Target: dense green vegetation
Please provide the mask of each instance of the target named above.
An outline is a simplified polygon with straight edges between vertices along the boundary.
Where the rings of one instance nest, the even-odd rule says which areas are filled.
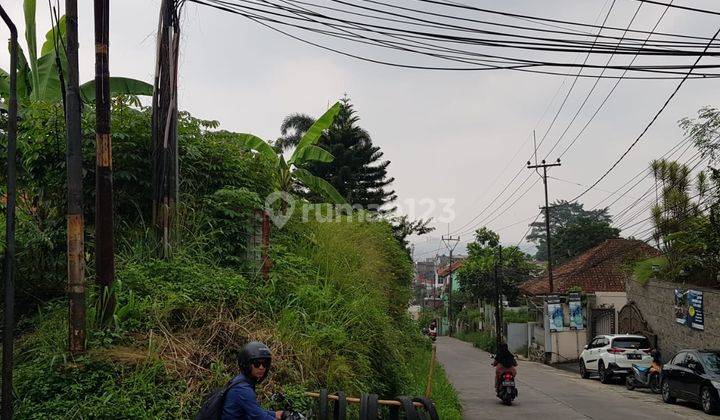
[[[691,167],[684,163],[662,159],[651,162],[650,169],[655,181],[656,201],[651,210],[652,227],[651,236],[657,246],[663,253],[662,258],[657,258],[639,263],[634,269],[636,279],[641,282],[654,278],[712,287],[717,287],[720,274],[720,168],[720,156],[717,141],[717,129],[720,125],[720,110],[708,107],[699,110],[697,119],[683,119],[680,124],[689,138],[693,140],[704,160],[709,161],[709,165],[699,172],[693,173],[699,163]]]
[[[304,389],[344,390],[352,395],[371,391],[386,397],[423,394],[431,348],[407,314],[412,270],[408,253],[387,221],[359,221],[349,217],[330,223],[303,221],[298,210],[282,229],[272,229],[270,255],[273,264],[268,283],[259,275],[259,262],[247,257],[254,212],[261,207],[264,197],[279,187],[273,160],[242,147],[236,134],[218,130],[216,122],[196,119],[186,113],[180,114],[181,204],[177,226],[178,241],[169,260],[157,259],[157,243],[150,225],[150,112],[131,97],[119,97],[113,104],[113,119],[117,251],[115,292],[118,301],[110,328],[94,325],[96,289],[88,288],[88,353],[72,360],[67,353],[67,303],[63,291],[65,282],[64,189],[65,166],[64,125],[61,104],[29,102],[20,129],[19,147],[18,256],[18,298],[22,301],[16,346],[15,401],[17,418],[187,418],[194,414],[203,395],[236,373],[236,350],[251,338],[266,341],[276,356],[271,377],[260,390],[262,399],[281,389],[299,396]],[[87,284],[92,284],[94,174],[93,111],[84,112],[85,157]],[[444,418],[460,418],[457,397],[438,366],[433,396]]]
[[[607,208],[591,210],[585,210],[582,203],[570,202],[563,200],[558,200],[551,203],[550,228],[552,239],[552,250],[553,264],[557,266],[600,244],[606,240],[619,237],[620,229],[612,227],[612,218],[609,214]],[[545,220],[540,220],[530,224],[531,230],[527,237],[530,242],[534,242],[537,247],[535,258],[541,261],[548,261]]]
[[[317,145],[334,156],[334,160],[309,162],[308,169],[327,181],[350,203],[372,211],[389,211],[388,207],[397,197],[394,191],[389,188],[394,179],[387,174],[390,161],[382,160],[383,153],[378,146],[373,145],[370,134],[359,125],[359,117],[348,97],[344,97],[340,103],[340,111],[332,125],[319,140]],[[281,126],[282,137],[275,142],[278,149],[285,150],[301,144],[301,139],[315,121],[312,117],[304,114],[293,114],[285,118]]]

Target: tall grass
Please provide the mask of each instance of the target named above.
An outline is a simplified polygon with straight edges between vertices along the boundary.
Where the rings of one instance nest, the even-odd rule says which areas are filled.
[[[423,394],[429,351],[405,310],[410,297],[411,262],[384,222],[304,222],[294,219],[282,230],[273,232],[271,251],[273,267],[268,283],[236,266],[227,266],[205,253],[208,235],[192,235],[193,226],[183,226],[191,235],[169,261],[156,260],[148,246],[142,244],[146,230],[140,229],[121,248],[117,272],[115,326],[109,330],[89,329],[89,354],[76,360],[65,360],[66,306],[62,300],[45,306],[40,314],[24,322],[26,333],[18,343],[17,385],[18,418],[187,418],[194,414],[203,395],[236,373],[236,350],[251,338],[265,341],[274,352],[273,374],[259,391],[264,401],[270,393],[286,388],[300,394],[302,389],[343,390],[354,396],[367,391],[386,397]],[[460,418],[457,397],[438,366],[435,375],[434,395],[443,418]],[[201,216],[186,219],[196,223]]]

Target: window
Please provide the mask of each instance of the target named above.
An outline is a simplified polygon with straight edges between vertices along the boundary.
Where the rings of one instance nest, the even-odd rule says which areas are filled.
[[[679,366],[684,366],[685,360],[687,356],[687,352],[681,352],[677,354],[676,354],[670,362],[670,364],[676,365]]]
[[[601,337],[596,337],[591,343],[589,347],[590,348],[598,348],[603,346],[599,343],[601,343],[602,339]]]
[[[706,370],[711,372],[720,373],[720,353],[709,352],[707,353],[700,353],[701,361]]]
[[[688,353],[687,358],[685,363],[686,367],[691,368],[695,370],[700,373],[704,372],[702,365],[698,359],[697,356],[691,353]]]
[[[647,338],[643,337],[628,337],[624,338],[617,338],[613,340],[612,347],[623,349],[647,349],[651,348],[650,342]]]

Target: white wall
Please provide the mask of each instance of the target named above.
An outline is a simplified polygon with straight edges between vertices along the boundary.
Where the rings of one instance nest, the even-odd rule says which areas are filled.
[[[550,363],[560,363],[578,360],[581,352],[582,352],[587,341],[587,330],[569,330],[567,331],[550,333],[550,339],[552,343],[553,355],[552,353]]]

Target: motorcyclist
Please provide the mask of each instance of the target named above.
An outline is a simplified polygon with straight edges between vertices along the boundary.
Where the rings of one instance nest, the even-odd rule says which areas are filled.
[[[246,343],[239,355],[238,360],[241,373],[233,379],[234,385],[227,391],[220,420],[238,420],[242,419],[263,420],[279,420],[283,418],[283,411],[272,411],[262,409],[257,401],[255,390],[256,385],[265,379],[268,375],[270,370],[272,357],[270,349],[264,344],[257,341]]]
[[[650,353],[653,359],[651,363],[650,370],[651,373],[660,373],[662,370],[662,366],[661,353],[656,349],[652,349]]]
[[[432,320],[429,326],[428,331],[430,335],[437,334],[437,324],[435,320]]]
[[[500,343],[497,353],[494,358],[493,366],[496,366],[495,375],[495,380],[496,390],[499,388],[500,380],[503,373],[509,371],[514,377],[516,374],[516,370],[517,362],[514,355],[510,352],[507,343]]]

